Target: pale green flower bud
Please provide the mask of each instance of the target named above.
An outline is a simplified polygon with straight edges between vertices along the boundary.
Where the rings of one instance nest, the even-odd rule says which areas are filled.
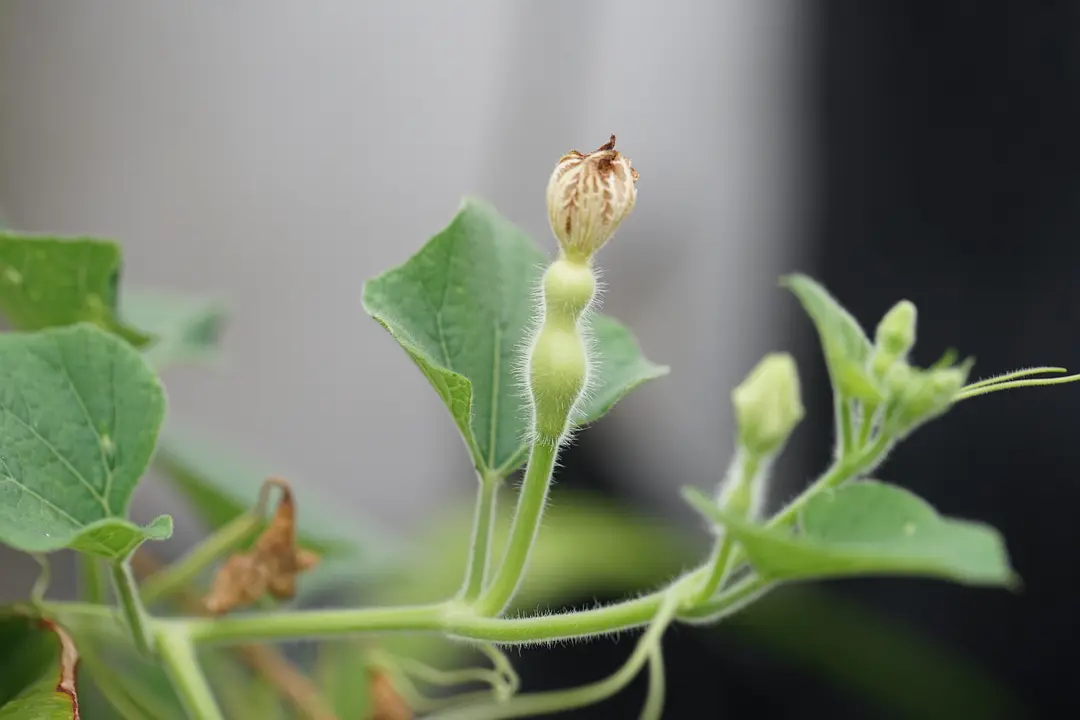
[[[875,342],[877,346],[887,354],[896,357],[906,356],[913,346],[916,338],[916,327],[917,313],[916,306],[908,300],[901,300],[892,307],[883,317],[876,329]]]
[[[752,457],[764,457],[777,453],[786,442],[794,428],[805,415],[801,399],[799,377],[794,359],[788,353],[773,353],[765,356],[738,387],[731,394],[739,431],[739,442]]]
[[[592,153],[583,154],[575,150],[563,156],[550,177],[547,189],[547,202],[551,227],[563,253],[567,258],[580,262],[586,262],[607,242],[635,204],[638,174],[631,165],[630,160],[615,150],[615,136],[611,135],[610,141]]]
[[[874,350],[871,360],[871,372],[878,378],[885,378],[895,363],[904,361],[914,344],[916,333],[916,319],[917,313],[915,305],[909,301],[903,300],[894,305],[883,317],[876,329]]]
[[[948,410],[955,402],[957,393],[965,385],[970,368],[970,362],[962,365],[924,370],[911,369],[902,383],[895,388],[897,405],[892,424],[895,430],[905,433],[926,422],[939,416]]]

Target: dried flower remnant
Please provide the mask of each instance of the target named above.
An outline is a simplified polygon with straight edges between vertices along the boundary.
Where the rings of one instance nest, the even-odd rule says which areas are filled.
[[[236,608],[249,606],[268,593],[277,600],[290,600],[296,595],[296,574],[314,567],[320,560],[316,554],[297,547],[295,507],[292,491],[286,482],[277,478],[270,478],[264,484],[262,506],[268,489],[276,485],[282,493],[274,517],[249,551],[235,554],[221,567],[216,576],[211,591],[203,601],[208,612],[219,616]]]
[[[394,687],[391,679],[385,671],[375,666],[370,666],[368,670],[368,679],[371,702],[371,708],[369,720],[412,720],[415,716],[408,704],[398,691]]]
[[[588,154],[574,150],[561,157],[550,178],[547,189],[547,200],[550,224],[563,253],[567,258],[581,262],[588,261],[611,237],[621,222],[632,210],[636,200],[636,183],[638,176],[629,159],[615,150],[615,135],[607,143]]]

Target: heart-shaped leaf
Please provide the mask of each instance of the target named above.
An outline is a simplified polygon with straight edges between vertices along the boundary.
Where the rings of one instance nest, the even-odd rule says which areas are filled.
[[[0,618],[0,720],[78,720],[80,716],[76,682],[76,674],[79,655],[74,643],[67,633],[50,621],[16,616]]]
[[[153,336],[154,340],[144,350],[144,354],[154,367],[160,369],[173,364],[206,361],[214,357],[225,321],[225,309],[219,302],[212,300],[153,292],[137,292],[127,291],[121,313],[126,322]]]
[[[995,529],[985,524],[942,517],[926,501],[903,489],[875,481],[861,481],[819,495],[810,500],[801,514],[801,531],[797,534],[768,528],[725,513],[700,491],[690,487],[683,491],[688,501],[711,521],[724,527],[745,549],[750,562],[764,576],[775,580],[841,577],[859,575],[909,575],[934,577],[971,585],[1014,586],[1019,581],[1011,568],[1002,537]]]
[[[386,328],[412,358],[446,404],[471,453],[475,466],[482,472],[507,475],[523,462],[529,413],[518,370],[535,310],[536,290],[546,258],[523,232],[482,201],[467,199],[450,224],[404,264],[364,284],[363,308]],[[641,354],[631,334],[616,321],[594,314],[591,319],[598,380],[576,421],[582,425],[601,417],[613,404],[641,382],[666,374],[667,368],[651,364]]]
[[[124,341],[86,323],[32,333],[0,334],[0,488],[0,542],[31,552],[49,552],[68,547],[112,560],[124,558],[146,539],[163,539],[171,535],[172,519],[162,515],[143,528],[125,519],[130,496],[151,458],[165,411],[165,394],[157,378],[138,351]]]
[[[120,246],[112,242],[87,238],[55,238],[0,230],[0,311],[16,330],[36,330],[88,322],[115,333],[137,347],[147,344],[152,338],[120,321],[117,316],[118,288],[122,262]]]
[[[782,284],[795,295],[815,325],[833,384],[842,396],[880,403],[884,398],[881,388],[867,369],[873,346],[858,322],[819,283],[805,275],[793,274],[782,279]]]

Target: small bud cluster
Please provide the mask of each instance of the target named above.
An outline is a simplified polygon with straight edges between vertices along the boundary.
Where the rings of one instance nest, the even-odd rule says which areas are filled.
[[[966,383],[970,368],[970,362],[958,365],[942,364],[926,369],[914,367],[907,360],[916,339],[917,311],[914,303],[902,299],[883,316],[876,329],[874,350],[871,360],[871,372],[882,384],[888,407],[884,430],[895,436],[906,434],[918,426],[944,413],[955,401],[957,395]]]

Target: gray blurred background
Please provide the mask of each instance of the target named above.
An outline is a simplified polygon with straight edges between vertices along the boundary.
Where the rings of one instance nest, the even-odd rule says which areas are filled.
[[[283,2],[175,3],[2,0],[0,4],[0,206],[12,226],[29,231],[88,234],[118,239],[126,249],[126,285],[208,294],[225,299],[233,312],[225,338],[225,366],[170,373],[171,415],[271,460],[294,478],[405,532],[447,500],[473,491],[469,462],[438,399],[398,347],[360,308],[361,282],[404,259],[450,220],[463,194],[483,195],[552,250],[543,187],[559,155],[571,148],[592,149],[614,132],[641,175],[638,208],[600,259],[607,281],[604,310],[630,324],[650,358],[671,365],[672,375],[637,392],[595,429],[610,464],[663,507],[678,508],[677,486],[714,480],[732,448],[728,392],[763,352],[781,346],[770,318],[780,295],[774,278],[800,261],[796,250],[803,203],[802,103],[804,26],[798,2],[739,0],[656,3],[592,2]]]

